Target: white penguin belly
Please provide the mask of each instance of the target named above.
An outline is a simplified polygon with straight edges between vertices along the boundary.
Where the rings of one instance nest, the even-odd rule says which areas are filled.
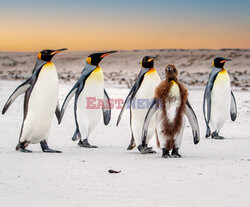
[[[141,136],[142,128],[146,115],[154,97],[156,87],[160,84],[161,80],[158,74],[154,69],[152,72],[150,71],[146,73],[140,87],[137,92],[135,97],[136,99],[135,104],[132,104],[131,110],[132,112],[132,129],[133,133],[136,143],[137,147],[141,142]],[[155,116],[153,116],[149,126],[148,134],[150,138],[155,131]]]
[[[23,125],[22,134],[20,140],[21,142],[26,141],[34,144],[46,139],[49,133],[51,126],[53,117],[55,113],[56,108],[58,99],[58,78],[55,66],[52,62],[47,62],[43,67],[40,72],[36,82],[31,93],[28,103],[28,108],[27,115],[24,121]]]
[[[93,131],[99,123],[102,115],[102,106],[97,104],[102,102],[100,102],[104,97],[104,82],[102,69],[98,66],[87,79],[84,87],[78,98],[77,105],[77,119],[82,139],[88,138]],[[99,99],[100,101],[98,102]]]
[[[226,121],[229,117],[230,115],[231,95],[230,79],[227,73],[223,72],[222,73],[220,72],[217,76],[216,80],[215,80],[213,88],[211,92],[211,113],[210,124],[212,129],[216,131],[219,131],[223,126]]]
[[[180,97],[180,91],[179,86],[175,83],[177,82],[172,81],[172,85],[170,91],[169,90],[169,95],[174,99],[170,101],[166,101],[166,105],[165,105],[167,116],[170,122],[173,122],[176,116],[177,111],[180,106],[181,102]]]

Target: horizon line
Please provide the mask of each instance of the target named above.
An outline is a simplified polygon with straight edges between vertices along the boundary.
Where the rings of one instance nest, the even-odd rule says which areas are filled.
[[[152,51],[157,50],[168,51],[175,50],[180,51],[197,50],[216,50],[220,51],[221,50],[250,50],[250,48],[239,48],[241,47],[231,48],[230,47],[228,48],[193,48],[156,48],[138,49],[115,49],[118,51]],[[14,52],[19,53],[28,52],[32,53],[33,52],[38,52],[38,50],[18,50],[0,50],[1,53],[5,52],[9,53]],[[88,49],[76,50],[72,49],[72,50],[69,49],[66,51],[70,52],[74,52],[91,51],[102,51],[111,50],[109,49],[101,49],[97,50],[93,49]],[[43,48],[46,49],[52,49],[50,48]]]

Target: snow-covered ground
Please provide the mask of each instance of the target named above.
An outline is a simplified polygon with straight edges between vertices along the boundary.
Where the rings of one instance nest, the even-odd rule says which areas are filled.
[[[72,142],[71,138],[75,129],[73,113],[73,100],[68,106],[62,125],[58,126],[55,118],[49,141],[51,147],[63,151],[63,154],[50,154],[42,153],[39,145],[30,145],[29,147],[34,153],[22,153],[14,151],[18,140],[22,119],[23,97],[19,97],[11,106],[5,115],[0,117],[0,206],[85,206],[89,207],[94,206],[168,206],[172,207],[179,206],[227,206],[250,206],[250,106],[250,92],[235,92],[236,99],[238,104],[238,117],[235,123],[228,121],[220,134],[227,138],[223,140],[204,139],[205,127],[202,112],[202,99],[203,91],[191,90],[188,97],[199,119],[202,137],[201,142],[197,145],[193,144],[191,129],[187,126],[184,135],[182,147],[180,153],[184,156],[180,159],[161,159],[161,151],[157,148],[157,154],[145,155],[139,154],[137,150],[131,151],[125,151],[130,139],[130,134],[128,118],[128,112],[125,113],[118,129],[115,124],[119,111],[115,108],[112,112],[112,118],[110,126],[105,126],[101,123],[89,141],[100,147],[96,149],[79,148],[76,142]],[[0,107],[2,108],[8,97],[20,82],[10,81],[0,81]],[[110,98],[125,98],[128,93],[128,89],[107,88]],[[66,84],[60,84],[60,104],[72,85],[70,82]],[[108,169],[121,170],[121,174],[109,174]]]

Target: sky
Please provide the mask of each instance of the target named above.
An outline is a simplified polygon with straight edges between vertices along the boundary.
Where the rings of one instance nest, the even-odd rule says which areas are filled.
[[[250,0],[239,0],[235,1],[227,0],[206,0],[202,1],[194,0],[185,1],[181,0],[125,0],[121,1],[117,0],[42,0],[39,1],[32,0],[0,0],[0,51],[35,51],[47,48],[62,48],[66,47],[72,50],[105,50],[114,49],[118,50],[149,49],[182,48],[186,49],[207,48],[217,49],[222,48],[250,48]]]

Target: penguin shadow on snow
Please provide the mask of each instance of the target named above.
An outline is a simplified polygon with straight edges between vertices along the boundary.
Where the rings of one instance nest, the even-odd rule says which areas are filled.
[[[227,137],[224,139],[220,141],[233,140],[249,140],[250,138],[250,137]]]

